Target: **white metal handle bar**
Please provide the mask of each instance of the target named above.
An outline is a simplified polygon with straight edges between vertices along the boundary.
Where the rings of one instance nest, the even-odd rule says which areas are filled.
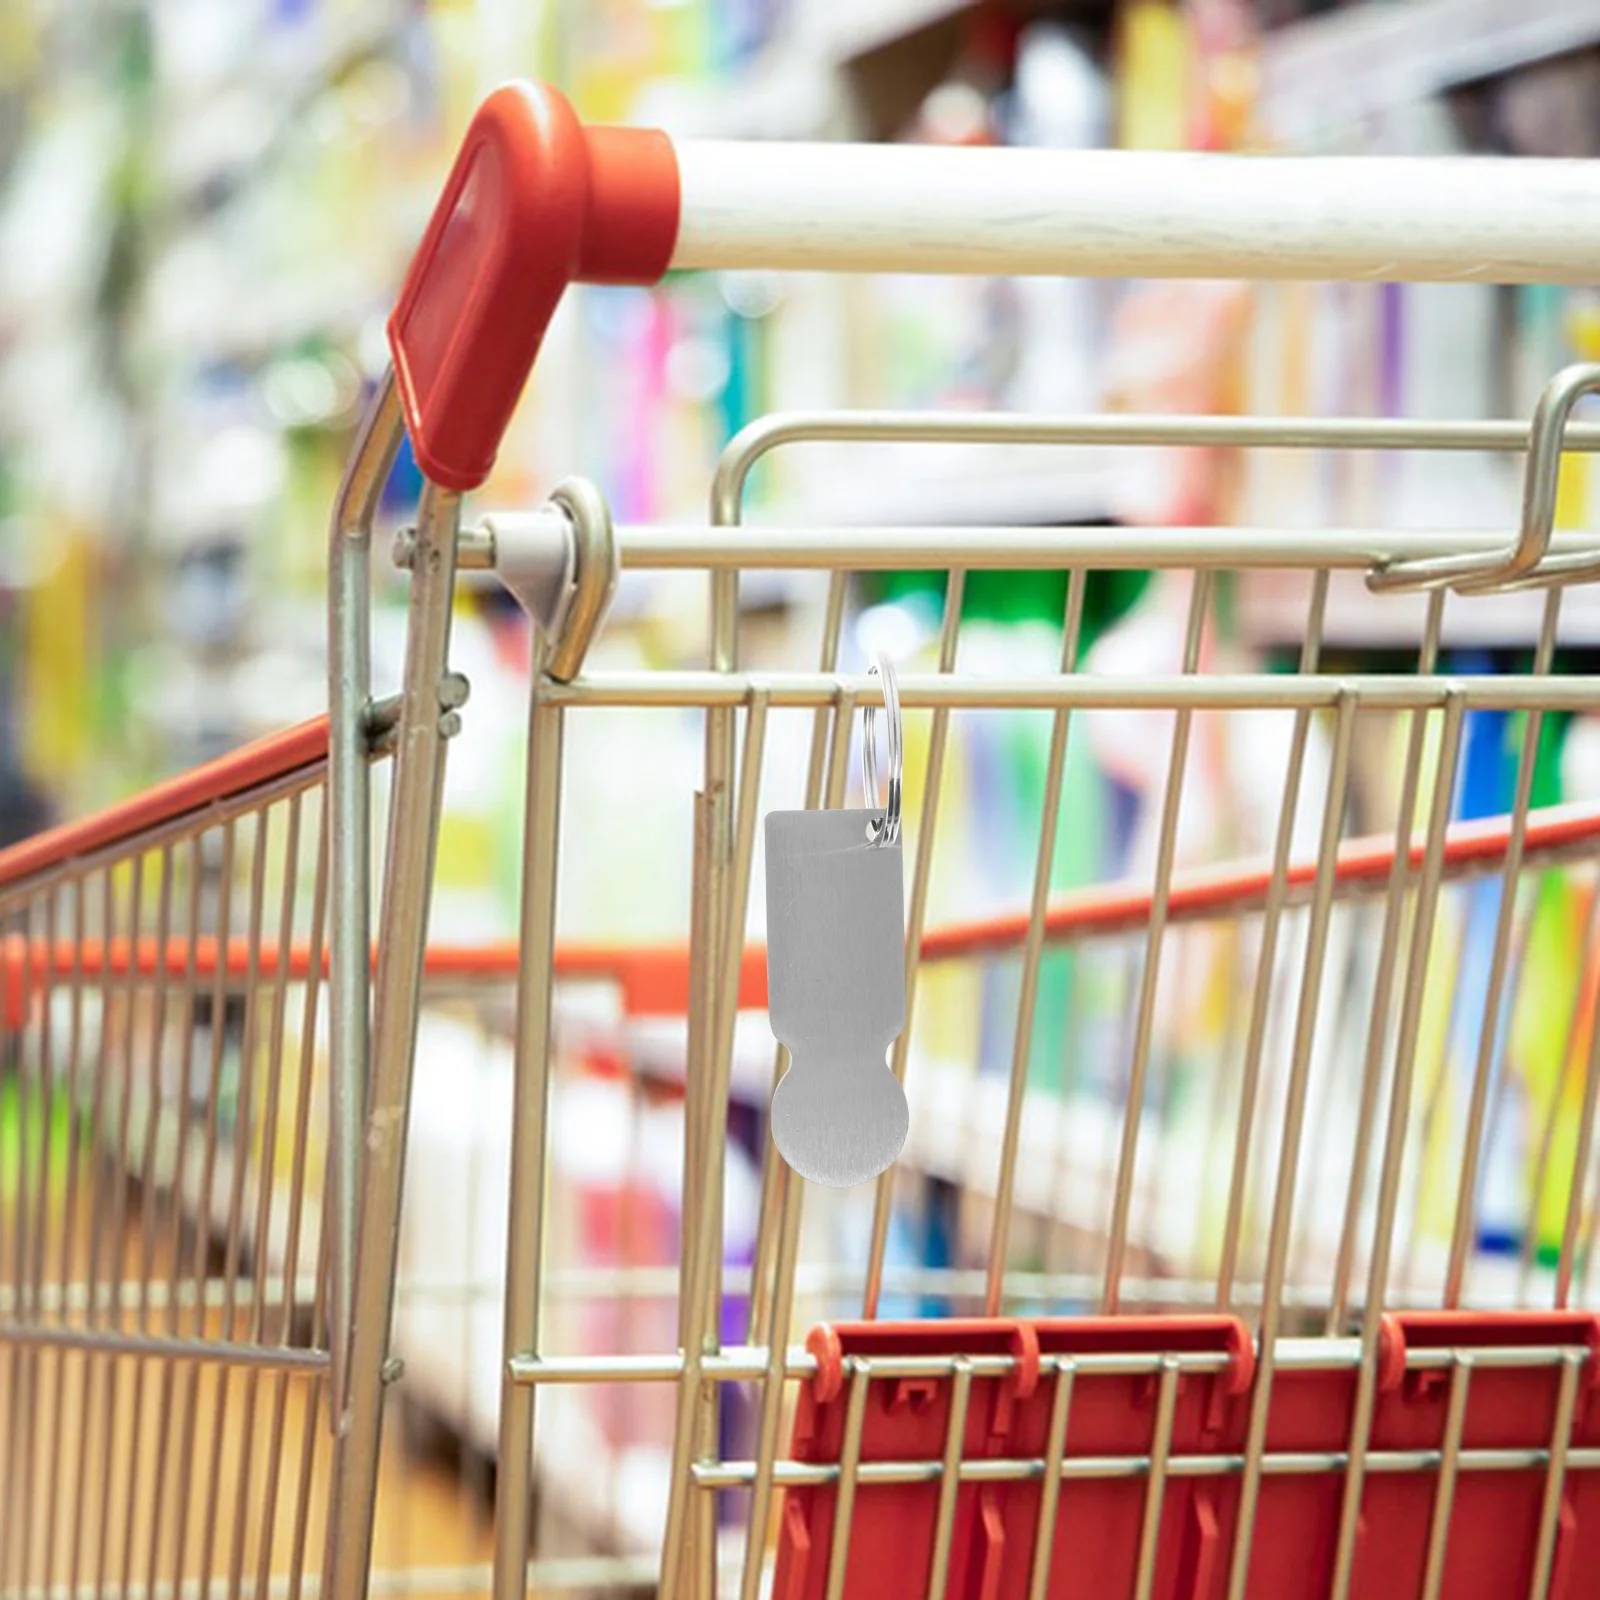
[[[440,487],[465,491],[483,482],[559,298],[573,281],[651,283],[673,267],[1073,275],[1586,283],[1600,282],[1600,161],[1302,158],[840,145],[677,143],[658,131],[584,127],[555,90],[515,83],[493,93],[475,116],[390,320],[390,340],[405,421],[422,470]]]
[[[738,268],[1188,278],[1337,279],[1595,283],[1600,274],[1600,162],[1461,158],[1271,157],[1173,153],[960,149],[902,145],[684,143],[674,145],[681,185],[681,218],[671,264],[677,268]]]

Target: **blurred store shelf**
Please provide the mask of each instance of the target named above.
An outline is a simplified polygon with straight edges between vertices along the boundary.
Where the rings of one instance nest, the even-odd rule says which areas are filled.
[[[793,26],[765,44],[724,83],[671,82],[649,92],[641,109],[644,121],[657,117],[676,134],[689,137],[755,139],[801,139],[844,135],[870,119],[852,75],[855,64],[949,25],[972,8],[972,0],[885,0],[870,7],[834,4],[798,9]]]
[[[182,216],[202,215],[227,202],[272,166],[273,157],[305,124],[305,120],[325,96],[342,86],[356,69],[396,46],[403,25],[389,5],[365,4],[351,10],[317,16],[315,25],[272,30],[264,36],[258,49],[223,75],[176,88],[164,116],[163,175],[174,211]]]
[[[1435,95],[1600,43],[1600,6],[1593,0],[1420,0],[1401,5],[1371,0],[1287,26],[1269,34],[1261,50],[1258,117],[1266,134],[1287,144],[1309,143],[1343,132],[1367,119],[1425,101]]]
[[[969,522],[1041,525],[1076,524],[1108,519],[1111,459],[1107,451],[1046,448],[1024,452],[1002,446],[970,446],[933,451],[924,446],[876,445],[864,453],[861,446],[810,446],[785,494],[762,513],[765,520],[784,522],[863,523],[948,525]]]
[[[1323,639],[1332,647],[1414,651],[1423,631],[1428,602],[1425,593],[1387,595],[1376,601],[1359,573],[1336,573],[1330,579]],[[1446,648],[1466,647],[1524,649],[1538,636],[1548,591],[1526,591],[1452,597],[1445,606],[1440,638]],[[1254,572],[1241,576],[1236,620],[1241,637],[1254,646],[1280,648],[1296,646],[1304,639],[1310,588],[1302,573]],[[1600,587],[1576,584],[1563,591],[1558,639],[1566,646],[1600,647]]]

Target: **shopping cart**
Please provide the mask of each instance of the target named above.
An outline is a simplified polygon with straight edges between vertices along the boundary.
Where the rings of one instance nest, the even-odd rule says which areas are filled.
[[[1592,679],[1556,672],[1564,593],[1600,570],[1600,553],[1553,528],[1560,453],[1600,443],[1568,415],[1597,374],[1578,368],[1553,379],[1532,423],[884,415],[778,418],[746,430],[720,460],[706,528],[616,528],[593,487],[569,481],[540,510],[463,524],[461,495],[483,482],[550,315],[571,281],[652,282],[670,267],[1590,282],[1600,175],[1586,164],[1227,159],[685,144],[637,130],[583,130],[558,95],[506,88],[476,118],[392,319],[395,367],[369,408],[333,518],[330,718],[0,858],[13,1125],[7,1144],[0,1588],[362,1595],[374,1552],[386,1396],[408,1383],[394,1332],[403,1184],[444,753],[467,696],[447,656],[457,566],[493,567],[537,622],[508,1139],[492,1566],[407,1588],[612,1588],[641,1582],[638,1567],[548,1566],[549,1504],[600,1470],[589,1432],[549,1437],[574,1395],[626,1402],[660,1445],[659,1467],[612,1491],[659,1542],[641,1580],[665,1594],[896,1595],[1583,1593],[1594,1591],[1596,1318],[1585,1278],[1593,1249],[1595,807],[1532,805],[1542,725],[1600,702]],[[855,714],[879,689],[840,668],[852,573],[910,569],[945,575],[935,671],[901,679],[904,714],[927,731],[924,772],[910,772],[907,1025],[890,1058],[914,1105],[908,1155],[864,1197],[809,1193],[761,1140],[747,1266],[725,1259],[731,1089],[762,962],[745,942],[761,810],[843,802]],[[691,799],[693,904],[683,960],[606,964],[608,983],[682,986],[681,1248],[672,1274],[593,1292],[662,1299],[650,1349],[607,1347],[553,1315],[559,1271],[560,864],[589,819],[561,813],[567,728],[612,707],[705,718],[703,780]],[[1262,528],[740,527],[747,475],[773,449],[817,441],[1528,452],[1516,535]],[[947,751],[970,725],[1017,714],[1048,723],[1030,898],[1018,913],[955,925],[930,917]],[[1068,747],[1098,725],[1152,717],[1167,751],[1142,880],[1054,895]],[[586,671],[619,570],[706,572],[711,655],[705,672]],[[1065,575],[1058,670],[1000,677],[959,671],[963,584],[979,569]],[[1226,723],[1233,741],[1282,751],[1263,859],[1178,862],[1197,749]],[[1130,568],[1181,579],[1185,617],[1170,671],[1117,676],[1085,664],[1080,630],[1093,574]],[[366,633],[373,516],[403,427],[428,482],[396,558],[410,573],[408,651],[399,695],[373,698]],[[739,667],[740,577],[776,568],[829,573],[816,666],[755,675]],[[1303,581],[1297,671],[1212,653],[1218,588],[1259,571]],[[1329,593],[1352,576],[1416,630],[1413,671],[1329,671],[1322,646]],[[1449,618],[1530,588],[1542,594],[1531,671],[1442,671]],[[1508,1056],[1533,1034],[1553,1088],[1535,1105],[1513,1249],[1485,1248],[1492,1173],[1506,1165]],[[1464,742],[1485,713],[1520,719],[1513,802],[1491,823],[1451,820]],[[962,1196],[952,1265],[906,1269],[892,1260],[893,1199],[923,1173]],[[979,971],[1009,1000],[1002,1050],[951,1055],[927,1023],[943,982]],[[1404,749],[1392,814],[1353,834],[1348,805],[1355,754],[1381,725]],[[1067,984],[1066,1026],[1109,1010],[1119,1024],[1070,1032],[1048,1083],[1036,1071],[1041,1008]],[[392,756],[380,915],[371,917],[370,762]],[[810,742],[803,794],[768,793],[767,754],[787,736]],[[1189,1031],[1181,975],[1220,972],[1223,1022]],[[312,1148],[310,1045],[329,1018],[325,1153]],[[807,1261],[807,1215],[858,1241],[855,1261]],[[1545,983],[1552,896],[1577,978]],[[266,1176],[287,1149],[285,1204]]]

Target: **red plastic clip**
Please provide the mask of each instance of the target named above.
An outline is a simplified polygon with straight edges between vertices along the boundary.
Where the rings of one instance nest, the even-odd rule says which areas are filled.
[[[824,1324],[812,1330],[806,1346],[818,1361],[818,1373],[801,1391],[792,1447],[797,1460],[838,1461],[844,1441],[849,1385],[847,1362],[936,1357],[1008,1357],[1012,1364],[1005,1373],[972,1377],[962,1433],[963,1460],[1002,1454],[1018,1407],[1033,1395],[1039,1383],[1039,1342],[1030,1324],[1006,1319],[954,1319],[945,1321]],[[888,1597],[925,1592],[940,1498],[937,1483],[875,1484],[867,1522],[853,1524],[847,1593]],[[950,1375],[909,1376],[886,1376],[869,1383],[862,1417],[861,1461],[916,1461],[943,1458],[954,1392]],[[790,1490],[786,1501],[774,1593],[786,1600],[816,1600],[825,1589],[837,1494],[829,1489]],[[951,1556],[951,1593],[961,1593],[973,1563],[983,1566],[976,1489],[959,1493]],[[999,1527],[993,1508],[982,1512],[983,1525]]]
[[[1456,1478],[1441,1594],[1475,1600],[1530,1591],[1549,1479],[1544,1457],[1557,1443],[1564,1364],[1559,1352],[1585,1352],[1572,1380],[1577,1384],[1568,1443],[1573,1449],[1600,1445],[1600,1421],[1591,1400],[1600,1381],[1600,1318],[1581,1312],[1428,1312],[1385,1316],[1380,1339],[1379,1392],[1373,1414],[1370,1451],[1403,1453],[1445,1448],[1452,1382],[1468,1382],[1457,1450],[1464,1452],[1504,1451],[1525,1457],[1525,1464],[1498,1470],[1461,1470]],[[1371,1473],[1367,1480],[1353,1581],[1353,1593],[1420,1593],[1438,1474],[1428,1471]],[[1600,1568],[1591,1558],[1580,1578],[1574,1563],[1580,1529],[1586,1527],[1589,1549],[1600,1530],[1600,1481],[1589,1471],[1574,1471],[1561,1482],[1550,1596],[1600,1595]],[[1410,1358],[1422,1351],[1448,1351],[1460,1359],[1419,1369]],[[1459,1381],[1453,1374],[1458,1365],[1468,1371]],[[1528,1364],[1512,1364],[1526,1351]]]
[[[1253,1352],[1247,1331],[1235,1318],[1215,1317],[1049,1320],[983,1319],[822,1325],[806,1341],[819,1369],[801,1393],[792,1449],[800,1461],[837,1462],[843,1448],[851,1359],[889,1364],[897,1358],[1010,1356],[1014,1365],[1004,1374],[972,1377],[962,1436],[962,1460],[1037,1458],[1044,1453],[1056,1378],[1047,1368],[1050,1357],[1090,1358],[1075,1387],[1067,1434],[1067,1456],[1148,1452],[1156,1408],[1148,1364],[1138,1371],[1091,1372],[1094,1356],[1215,1353],[1225,1358],[1220,1368],[1182,1378],[1172,1449],[1197,1448],[1216,1434],[1220,1395],[1229,1416],[1252,1381]],[[950,1538],[947,1593],[953,1600],[999,1600],[1026,1592],[1040,1495],[1037,1478],[965,1484],[957,1492]],[[874,1484],[856,1497],[845,1586],[851,1600],[920,1600],[927,1590],[940,1498],[938,1481]],[[1142,1489],[1137,1477],[1073,1482],[1070,1500],[1063,1496],[1056,1546],[1066,1588],[1052,1587],[1052,1594],[1120,1593],[1110,1572],[1133,1572]],[[945,1455],[954,1391],[951,1375],[873,1379],[866,1393],[860,1447],[861,1462],[938,1461]],[[815,1600],[824,1593],[837,1494],[831,1486],[791,1489],[782,1519],[775,1594],[786,1600]],[[1216,1523],[1203,1486],[1174,1481],[1167,1492],[1172,1520]],[[1109,1565],[1093,1553],[1117,1549]]]
[[[1150,1505],[1150,1462],[1160,1442],[1169,1463],[1155,1529],[1151,1593],[1163,1600],[1223,1600],[1238,1527],[1240,1472],[1257,1363],[1249,1332],[1233,1317],[1139,1317],[831,1325],[812,1334],[819,1373],[802,1391],[793,1454],[812,1463],[841,1459],[851,1358],[1017,1353],[1007,1397],[997,1376],[972,1378],[961,1459],[1034,1464],[1046,1457],[1058,1384],[1070,1380],[1063,1463],[1044,1590],[1051,1600],[1092,1600],[1133,1590]],[[1552,1597],[1600,1596],[1600,1565],[1583,1555],[1600,1537],[1600,1474],[1574,1466],[1554,1474],[1560,1450],[1600,1448],[1600,1319],[1586,1313],[1401,1313],[1383,1319],[1350,1593],[1385,1598],[1421,1593],[1444,1457],[1458,1456],[1439,1591],[1450,1600],[1479,1600],[1528,1591],[1546,1528]],[[1267,1470],[1260,1479],[1246,1589],[1255,1600],[1321,1600],[1332,1572],[1345,1491],[1359,1369],[1352,1365],[1276,1370],[1267,1418],[1265,1456],[1298,1459],[1295,1470]],[[1030,1592],[1042,1501],[1040,1472],[963,1482],[955,1496],[946,1591],[949,1600],[1003,1600]],[[937,1475],[906,1483],[863,1482],[856,1493],[843,1590],[845,1600],[922,1600],[927,1588],[942,1485]],[[890,1375],[870,1383],[863,1412],[860,1462],[939,1462],[944,1456],[955,1384],[944,1373],[902,1391]],[[781,1526],[775,1591],[782,1600],[815,1600],[825,1592],[837,1491],[827,1484],[788,1490]],[[1163,1362],[1173,1357],[1170,1427],[1158,1442]],[[1450,1440],[1451,1385],[1458,1384],[1460,1434]]]
[[[1241,1443],[1256,1360],[1248,1329],[1237,1318],[1222,1316],[1138,1316],[1051,1319],[1036,1323],[1042,1361],[1083,1362],[1074,1369],[1063,1459],[1149,1457],[1156,1443],[1160,1373],[1150,1366],[1134,1371],[1096,1370],[1095,1357],[1174,1357],[1178,1363],[1172,1426],[1164,1448],[1167,1458],[1229,1452]],[[1047,1592],[1054,1597],[1119,1595],[1133,1591],[1147,1497],[1143,1473],[1071,1478],[1058,1499]],[[1174,1476],[1165,1484],[1159,1525],[1155,1594],[1186,1597],[1208,1594],[1234,1509],[1218,1479]],[[1028,1593],[1041,1500],[1041,1483],[1033,1479],[1005,1485],[1003,1595]],[[1044,1382],[1018,1416],[1005,1452],[1010,1458],[1044,1458],[1058,1376]],[[1194,1363],[1186,1372],[1185,1358],[1220,1357],[1220,1365]]]

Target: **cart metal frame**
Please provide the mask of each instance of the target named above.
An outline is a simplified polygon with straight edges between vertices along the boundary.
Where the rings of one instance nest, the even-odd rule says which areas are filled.
[[[23,1148],[11,1293],[0,1322],[16,1436],[38,1425],[28,1375],[48,1349],[59,1378],[74,1351],[116,1404],[118,1359],[199,1366],[310,1374],[327,1387],[333,1432],[321,1593],[340,1600],[367,1593],[385,1388],[400,1375],[389,1350],[408,1113],[445,753],[467,693],[447,662],[457,566],[495,566],[539,624],[529,732],[494,1574],[495,1600],[527,1592],[536,1394],[545,1383],[656,1382],[674,1386],[677,1424],[658,1584],[664,1600],[718,1590],[717,1493],[750,1492],[739,1595],[758,1600],[778,1490],[826,1482],[838,1496],[824,1592],[846,1594],[852,1522],[868,1518],[873,1484],[914,1478],[941,1486],[929,1595],[944,1594],[958,1485],[972,1478],[954,1423],[944,1457],[891,1469],[859,1459],[868,1386],[898,1375],[946,1376],[959,1396],[1013,1358],[848,1361],[849,1421],[840,1461],[821,1467],[782,1456],[786,1399],[819,1363],[794,1343],[802,1185],[768,1152],[746,1345],[723,1348],[721,1149],[769,713],[794,706],[814,711],[806,805],[841,803],[855,709],[878,702],[874,683],[838,670],[849,574],[918,567],[947,575],[937,674],[902,678],[901,703],[932,729],[907,908],[907,1025],[890,1064],[908,1073],[919,972],[934,951],[1014,949],[1022,972],[980,1305],[993,1318],[1022,1291],[1009,1269],[1028,1061],[1045,945],[1101,925],[1144,930],[1122,1120],[1095,1300],[1106,1315],[1125,1310],[1164,945],[1185,915],[1260,911],[1265,946],[1251,991],[1216,1307],[1250,1310],[1255,1337],[1247,1448],[1224,1463],[1168,1460],[1172,1407],[1188,1356],[1117,1357],[1102,1369],[1151,1373],[1163,1422],[1146,1455],[1085,1468],[1062,1457],[1072,1389],[1095,1362],[1052,1357],[1058,1412],[1044,1457],[983,1464],[985,1481],[1043,1481],[1037,1552],[1047,1553],[1063,1478],[1099,1471],[1147,1480],[1135,1588],[1152,1592],[1166,1484],[1188,1472],[1237,1473],[1243,1489],[1225,1590],[1245,1594],[1260,1485],[1281,1471],[1338,1470],[1345,1486],[1328,1592],[1348,1594],[1365,1479],[1376,1470],[1438,1473],[1425,1589],[1440,1591],[1457,1475],[1491,1467],[1545,1474],[1530,1593],[1550,1587],[1566,1475],[1600,1465],[1569,1439],[1586,1348],[1412,1352],[1416,1366],[1449,1369],[1455,1431],[1441,1451],[1381,1461],[1370,1444],[1432,937],[1441,884],[1459,870],[1498,871],[1510,891],[1529,862],[1592,854],[1593,816],[1544,816],[1529,805],[1541,717],[1600,708],[1594,680],[1553,672],[1564,587],[1600,575],[1595,541],[1554,531],[1560,455],[1600,447],[1600,429],[1568,421],[1600,373],[1583,367],[1556,376],[1531,423],[1290,419],[866,415],[778,417],[746,429],[719,461],[704,528],[614,528],[599,492],[573,480],[538,511],[463,526],[462,496],[482,482],[554,306],[571,282],[654,282],[667,268],[1592,283],[1600,254],[1600,165],[1579,162],[1367,161],[694,144],[634,130],[585,130],[554,91],[508,86],[476,118],[390,325],[395,363],[365,417],[331,520],[329,720],[78,827],[0,853],[0,913],[22,939],[14,1031],[52,1072],[50,993],[103,984],[99,1062],[84,1063],[78,998],[69,1061],[118,1149],[105,1216],[124,1226],[137,1130],[149,1178],[158,1140],[111,1083],[143,1013],[113,1004],[110,949],[122,928],[136,970],[154,902],[153,1003],[194,1017],[203,937],[231,933],[230,911],[201,903],[200,842],[254,816],[246,1029],[279,1034],[296,914],[287,872],[276,944],[263,929],[270,809],[327,783],[326,863],[317,871],[311,970],[326,926],[332,1031],[325,1253],[311,1333],[265,1322],[263,1283],[243,1293],[246,1161],[236,1162],[225,1239],[225,1338],[203,1322],[154,1330],[149,1254],[129,1327],[118,1308],[122,1274],[90,1258],[85,1319],[61,1314],[75,1270],[70,1240],[47,1238],[48,1137]],[[679,1348],[654,1357],[556,1356],[541,1348],[563,734],[568,717],[614,705],[702,709],[707,732],[695,818]],[[816,441],[1527,452],[1522,523],[1509,535],[1265,528],[744,528],[743,494],[754,463],[781,447]],[[1053,731],[1031,902],[1002,934],[942,935],[926,926],[941,780],[953,711],[1049,711]],[[1382,949],[1361,1086],[1363,1131],[1317,1339],[1289,1335],[1293,1219],[1330,924],[1346,893],[1382,897]],[[1169,760],[1151,884],[1063,912],[1050,898],[1064,758],[1075,716],[1119,708],[1171,715]],[[1293,713],[1282,819],[1267,863],[1191,882],[1176,865],[1183,773],[1197,716],[1269,709]],[[711,649],[703,672],[596,675],[583,666],[620,570],[689,568],[709,575]],[[1133,680],[1086,673],[1078,648],[1088,573],[1127,566],[1193,575],[1180,671]],[[1028,677],[976,677],[958,669],[963,580],[978,568],[1068,573],[1060,671]],[[1216,574],[1257,567],[1309,573],[1307,627],[1297,674],[1211,673],[1201,657]],[[1239,1260],[1275,943],[1287,907],[1307,915],[1262,1276],[1246,1293]],[[367,631],[373,518],[404,431],[428,480],[398,556],[411,573],[407,655],[398,695],[374,698]],[[1430,594],[1414,674],[1330,674],[1320,660],[1329,574]],[[831,572],[816,669],[760,675],[740,669],[738,589],[742,572],[787,567]],[[1441,1305],[1467,1304],[1474,1211],[1503,1002],[1522,957],[1514,891],[1500,901]],[[1548,592],[1531,672],[1466,679],[1437,668],[1445,599],[1532,586]],[[1472,1371],[1499,1364],[1560,1369],[1560,1401],[1548,1446],[1503,1462],[1461,1444]],[[1466,716],[1479,707],[1526,713],[1513,809],[1488,834],[1451,830],[1448,804]],[[1287,1461],[1264,1445],[1275,1374],[1310,1367],[1354,1370],[1357,1399],[1346,1448],[1318,1463]],[[1410,718],[1398,822],[1388,844],[1355,850],[1342,832],[1357,718],[1379,708]],[[1572,1304],[1600,1078],[1590,1059],[1553,1298]],[[1290,859],[1311,727],[1331,724],[1331,761],[1315,860]],[[726,1383],[753,1383],[759,1398],[754,1456],[724,1461],[717,1427]],[[370,760],[393,752],[378,917],[372,920]],[[876,1186],[860,1314],[879,1315],[892,1183]],[[33,1593],[27,1543],[13,1568],[0,1542],[0,1588]],[[247,1533],[236,1520],[228,1595],[244,1592]],[[148,1056],[159,1100],[164,1012],[157,1011]],[[148,1594],[161,1589],[159,1528],[146,1542]],[[135,1528],[129,1488],[121,1569],[129,1593]],[[182,1525],[169,1543],[175,1592],[186,1584]],[[64,968],[56,958],[66,885],[74,903]],[[98,1496],[103,1587],[110,1482]],[[1029,1594],[1048,1593],[1048,1561],[1037,1554]],[[74,1535],[67,1593],[83,1578]],[[271,1582],[269,1537],[254,1593]]]

